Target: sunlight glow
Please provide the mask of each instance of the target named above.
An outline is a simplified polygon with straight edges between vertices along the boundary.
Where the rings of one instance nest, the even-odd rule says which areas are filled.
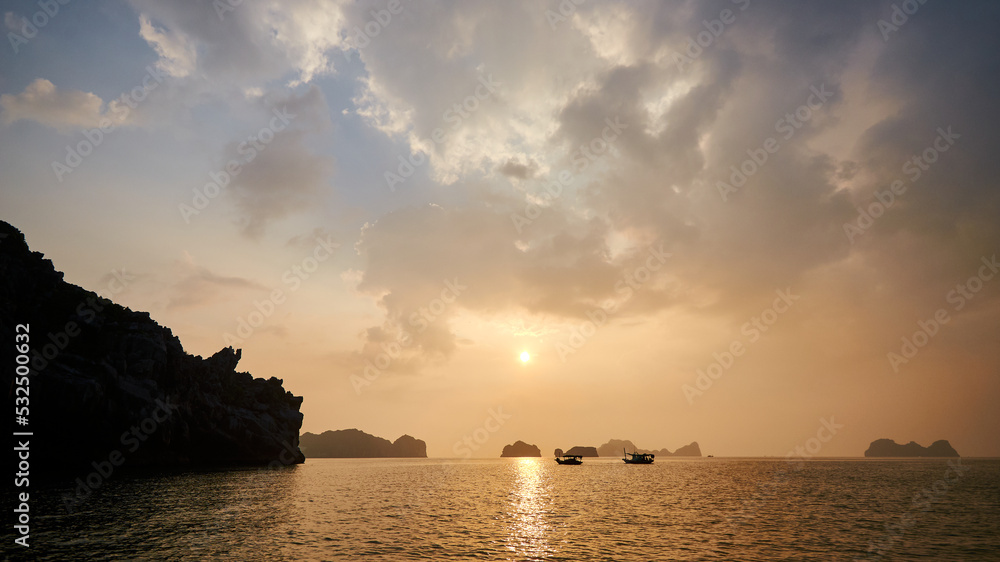
[[[530,359],[530,354],[526,351],[522,351],[520,355],[520,360],[525,363],[529,361]]]

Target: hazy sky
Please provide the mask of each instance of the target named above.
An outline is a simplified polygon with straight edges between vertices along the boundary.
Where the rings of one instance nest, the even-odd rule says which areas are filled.
[[[877,437],[922,443],[947,438],[963,456],[1000,455],[1000,262],[1000,157],[1000,4],[993,2],[767,2],[756,0],[665,2],[414,2],[112,0],[61,4],[52,16],[32,0],[3,3],[6,43],[0,49],[0,213],[75,283],[142,311],[173,330],[188,351],[205,357],[230,344],[243,349],[242,368],[305,397],[303,432],[355,427],[393,440],[405,432],[427,441],[429,456],[496,456],[518,438],[551,450],[627,437],[642,447],[675,449],[696,439],[706,455],[782,455],[807,443],[820,456],[858,456]]]

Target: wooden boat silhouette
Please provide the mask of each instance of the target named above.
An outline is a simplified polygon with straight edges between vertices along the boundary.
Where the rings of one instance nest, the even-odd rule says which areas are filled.
[[[627,464],[653,464],[655,455],[651,453],[628,453],[623,449],[624,456],[623,461]]]
[[[582,456],[578,455],[563,455],[563,458],[556,457],[556,463],[563,465],[578,465],[582,464]]]

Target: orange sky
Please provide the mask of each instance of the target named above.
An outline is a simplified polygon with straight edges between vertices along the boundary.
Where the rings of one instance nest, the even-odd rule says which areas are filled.
[[[243,349],[242,368],[305,397],[303,432],[354,427],[392,440],[404,433],[426,440],[430,456],[461,456],[463,439],[476,435],[474,456],[494,457],[518,438],[550,450],[631,438],[639,447],[673,449],[697,440],[706,455],[785,455],[831,422],[842,425],[817,455],[858,456],[877,437],[922,443],[947,438],[963,456],[999,456],[1000,345],[998,147],[996,6],[988,2],[926,3],[903,21],[888,4],[853,2],[794,5],[758,1],[588,3],[411,3],[304,1],[286,2],[281,13],[249,2],[218,15],[209,4],[137,0],[102,8],[73,4],[25,43],[0,54],[0,213],[73,281],[170,326],[189,352],[206,356],[229,344]],[[30,12],[4,14],[9,32]]]

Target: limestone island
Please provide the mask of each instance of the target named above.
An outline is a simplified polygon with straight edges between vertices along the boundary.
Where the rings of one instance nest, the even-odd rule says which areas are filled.
[[[872,442],[863,455],[867,457],[960,457],[959,453],[953,448],[947,440],[937,440],[928,447],[924,447],[912,441],[904,445],[900,445],[893,440],[883,438]]]
[[[541,450],[535,445],[526,443],[519,440],[514,443],[504,447],[501,454],[501,458],[516,457],[541,457]]]
[[[574,446],[563,454],[567,455],[586,457],[598,457],[599,455],[596,447],[588,446]]]
[[[300,438],[301,449],[307,458],[426,458],[426,442],[404,434],[393,442],[352,428],[343,430],[327,431],[317,435],[309,432],[303,433]]]
[[[32,472],[85,471],[94,467],[115,471],[143,467],[225,465],[293,465],[305,460],[298,446],[302,399],[286,391],[280,378],[261,379],[236,370],[242,351],[228,347],[207,358],[188,354],[170,330],[155,323],[148,313],[134,311],[66,281],[48,258],[30,250],[21,231],[0,220],[0,341],[17,349],[17,354],[30,359],[30,373],[14,377],[12,357],[9,384],[30,389],[30,416],[23,430],[34,433],[29,439]],[[135,277],[124,271],[113,271],[104,279],[106,293],[125,291]]]
[[[672,452],[665,448],[658,450],[653,450],[641,449],[637,447],[629,440],[613,439],[597,448],[599,456],[621,456],[623,449],[629,452],[635,452],[649,454],[653,454],[658,457],[701,457],[702,455],[700,448],[697,442],[693,442],[688,445],[683,446]]]

